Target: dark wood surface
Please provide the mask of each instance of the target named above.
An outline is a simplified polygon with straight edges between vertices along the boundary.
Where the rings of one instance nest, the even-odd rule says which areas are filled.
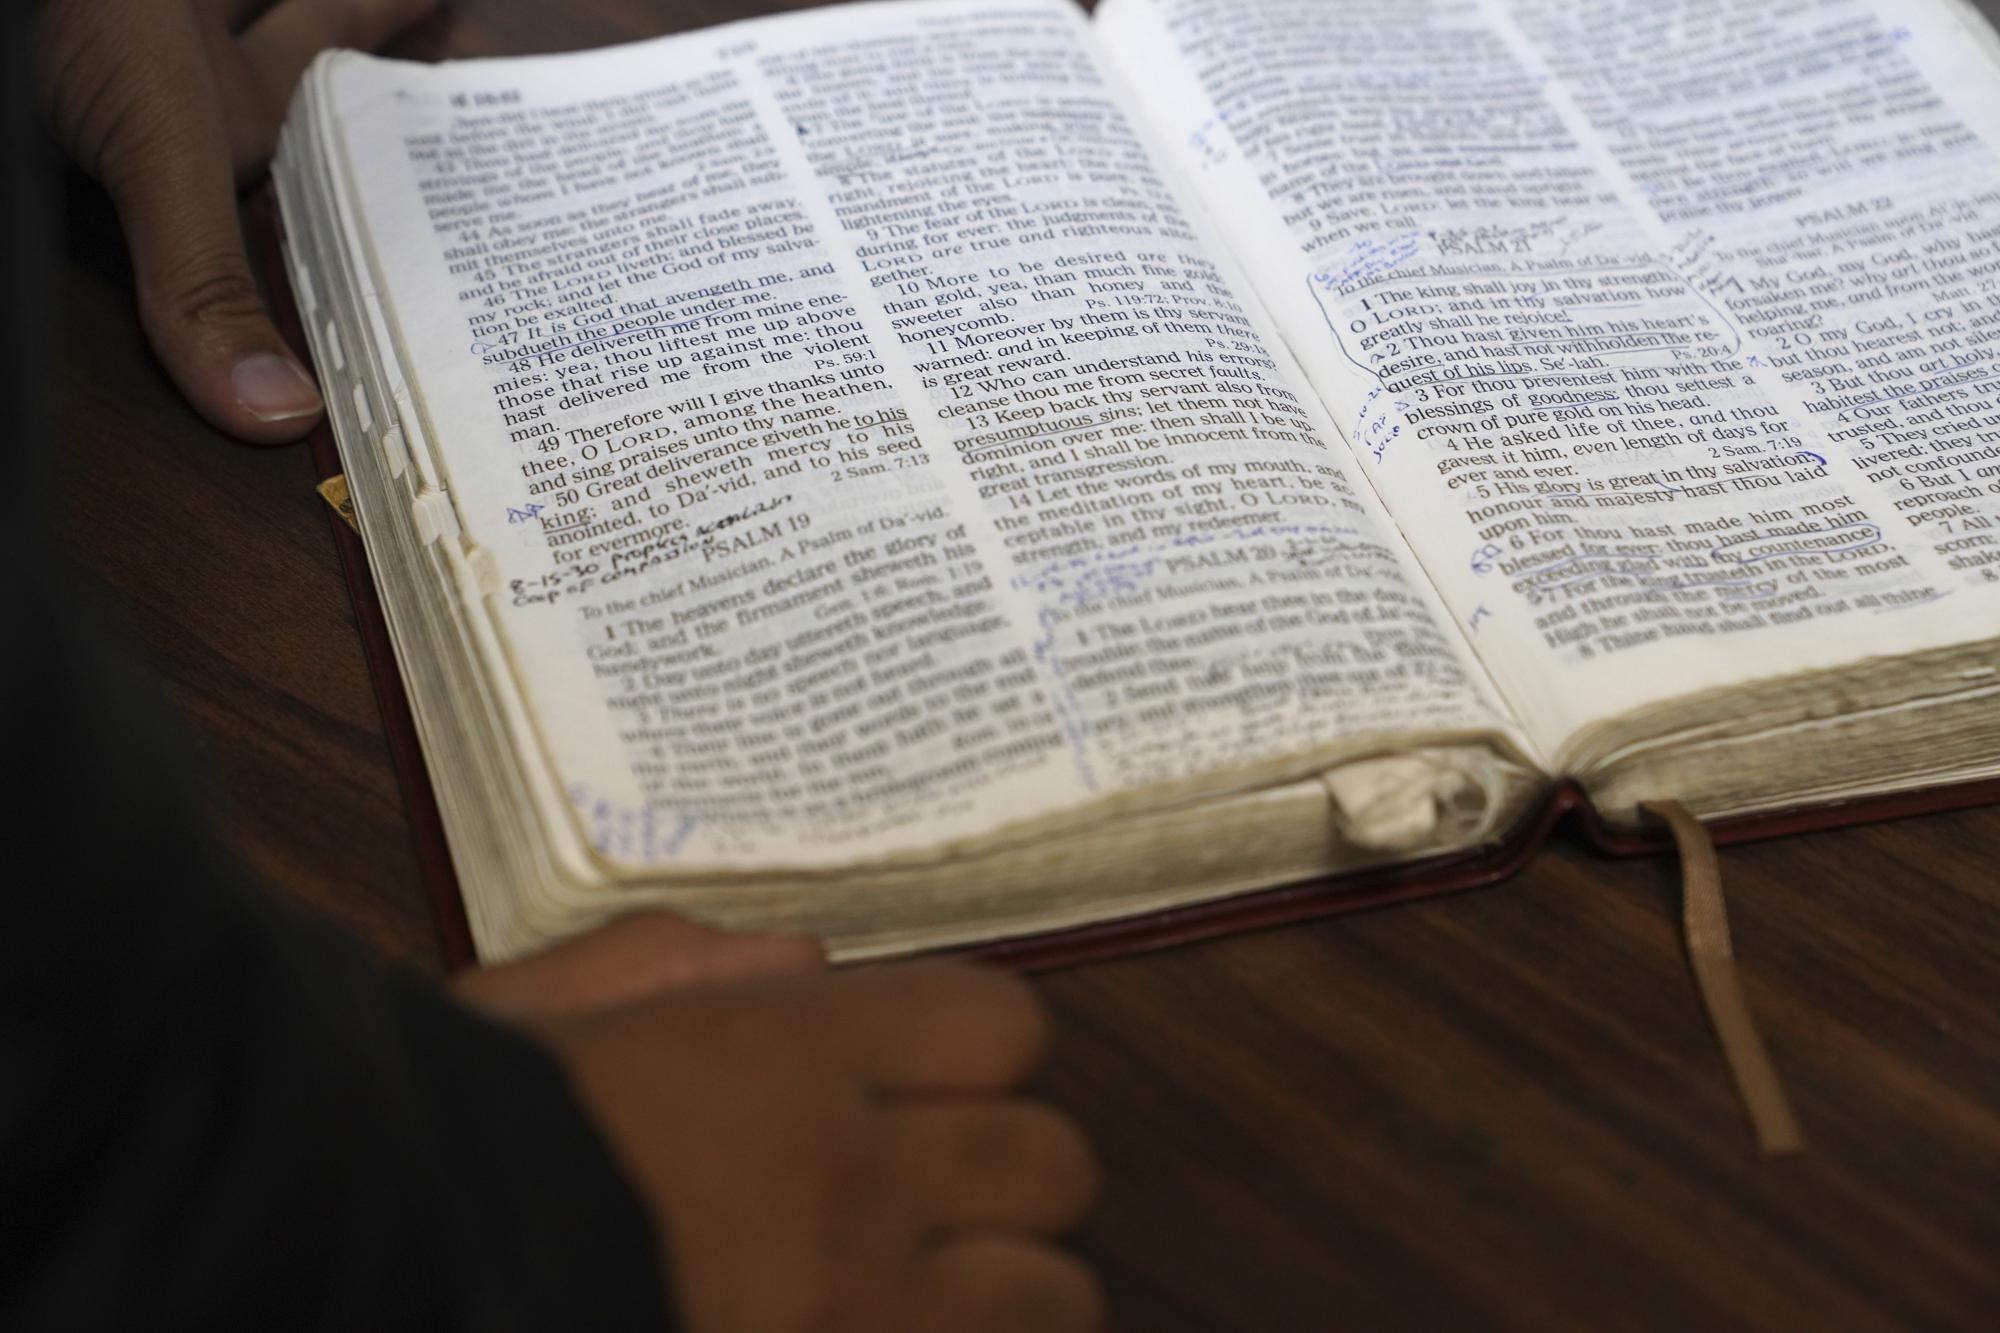
[[[1723,858],[1747,987],[1811,1143],[1802,1159],[1757,1163],[1687,977],[1675,932],[1671,865],[1612,862],[1557,845],[1504,888],[1057,973],[1042,982],[1060,1033],[1044,1090],[1085,1122],[1108,1165],[1106,1196],[1080,1243],[1105,1276],[1119,1333],[1264,1333],[1335,1329],[1990,1329],[2000,1326],[2000,811],[1986,809],[1731,850]],[[219,817],[233,846],[271,888],[342,920],[394,959],[435,972],[439,951],[348,602],[305,451],[241,448],[209,431],[180,404],[139,337],[117,231],[100,201],[73,188],[58,400],[64,443],[59,512],[66,550],[178,710],[216,780]],[[780,7],[743,2],[460,0],[402,42],[411,56],[570,49]]]

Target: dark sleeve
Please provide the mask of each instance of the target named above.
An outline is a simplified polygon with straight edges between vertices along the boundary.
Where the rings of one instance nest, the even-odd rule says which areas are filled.
[[[38,289],[56,254],[39,136],[22,113],[21,6],[8,5],[0,254],[5,434],[0,447],[0,750],[7,762],[5,868],[0,870],[0,1329],[663,1329],[668,1323],[650,1223],[550,1059],[526,1042],[472,1018],[420,981],[390,975],[352,941],[251,891],[202,832],[189,772],[144,684],[103,650],[62,591],[40,522],[47,303]]]

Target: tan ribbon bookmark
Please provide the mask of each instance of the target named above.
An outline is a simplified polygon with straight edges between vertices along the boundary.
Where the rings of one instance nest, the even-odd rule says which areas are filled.
[[[1642,803],[1640,809],[1666,822],[1674,836],[1683,865],[1683,932],[1695,983],[1721,1045],[1763,1156],[1772,1157],[1804,1151],[1802,1131],[1746,1003],[1733,953],[1715,848],[1705,829],[1679,801]]]

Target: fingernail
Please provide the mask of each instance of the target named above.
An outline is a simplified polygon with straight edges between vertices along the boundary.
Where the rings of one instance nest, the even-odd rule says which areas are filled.
[[[260,421],[270,422],[295,419],[323,411],[323,401],[312,381],[301,367],[288,358],[270,353],[255,353],[238,362],[231,373],[232,387],[241,406]]]

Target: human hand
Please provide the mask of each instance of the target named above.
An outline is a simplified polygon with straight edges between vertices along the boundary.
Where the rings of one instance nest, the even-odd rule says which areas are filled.
[[[806,937],[733,934],[713,929],[664,912],[641,912],[527,958],[465,972],[452,981],[458,1000],[496,1020],[526,1025],[629,1005],[660,995],[705,985],[823,971],[826,961],[819,943]]]
[[[120,216],[134,268],[141,321],[154,351],[190,403],[217,427],[248,442],[279,443],[303,437],[324,410],[317,388],[274,328],[251,275],[237,212],[237,187],[264,172],[291,92],[313,57],[329,46],[377,47],[431,8],[435,0],[44,0],[37,33],[36,69],[53,131],[67,153],[106,188]]]
[[[1090,1333],[1100,1327],[1101,1303],[1091,1274],[1050,1239],[1079,1220],[1095,1191],[1095,1166],[1075,1127],[1050,1108],[1012,1094],[1042,1055],[1044,1020],[1027,987],[997,974],[953,965],[927,964],[699,988],[541,1027],[577,1092],[653,1216],[689,1333]]]

